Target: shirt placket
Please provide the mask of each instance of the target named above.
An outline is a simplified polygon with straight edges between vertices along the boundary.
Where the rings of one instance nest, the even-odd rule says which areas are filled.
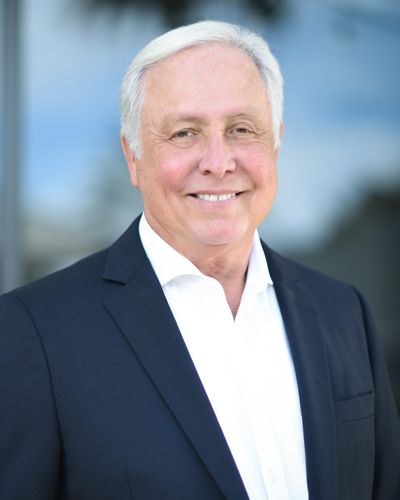
[[[254,360],[251,356],[245,336],[246,328],[251,328],[251,323],[245,320],[251,316],[254,321],[253,298],[256,293],[255,289],[241,305],[243,308],[235,323],[235,333],[240,351],[238,370],[242,388],[242,395],[247,411],[253,435],[264,483],[269,500],[290,500],[284,476],[283,467],[279,448],[275,434],[262,384],[257,378]]]

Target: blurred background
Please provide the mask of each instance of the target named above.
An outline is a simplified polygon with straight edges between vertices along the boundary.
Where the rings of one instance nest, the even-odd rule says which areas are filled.
[[[2,118],[1,157],[0,287],[3,292],[52,272],[110,244],[143,209],[139,191],[131,186],[119,141],[118,93],[123,76],[133,57],[150,41],[170,28],[204,19],[221,20],[240,24],[264,36],[279,61],[285,82],[284,136],[279,159],[280,188],[271,212],[259,230],[261,237],[277,251],[358,287],[369,302],[377,322],[397,402],[400,406],[400,0],[113,0],[1,0],[1,109]]]

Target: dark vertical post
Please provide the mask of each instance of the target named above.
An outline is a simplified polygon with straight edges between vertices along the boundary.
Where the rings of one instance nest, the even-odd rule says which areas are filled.
[[[2,200],[3,204],[1,245],[2,249],[1,276],[1,291],[5,292],[21,284],[23,279],[22,264],[21,231],[19,187],[19,160],[20,126],[19,122],[20,112],[19,106],[20,94],[20,25],[19,21],[20,9],[20,0],[3,0],[2,25],[3,41],[3,67],[2,71],[3,85],[3,159]]]

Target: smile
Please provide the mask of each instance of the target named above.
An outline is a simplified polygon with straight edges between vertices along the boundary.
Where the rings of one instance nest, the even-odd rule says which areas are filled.
[[[236,193],[229,193],[227,194],[216,195],[214,194],[195,194],[194,196],[200,199],[208,201],[223,201],[233,197],[236,196]]]

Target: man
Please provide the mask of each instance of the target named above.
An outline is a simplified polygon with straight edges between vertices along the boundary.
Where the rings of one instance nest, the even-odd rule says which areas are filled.
[[[395,500],[400,498],[400,426],[368,308],[357,290],[280,257],[259,240],[256,230],[272,206],[277,187],[277,158],[282,131],[282,81],[278,66],[262,38],[236,27],[217,22],[204,22],[172,31],[155,40],[138,55],[128,70],[121,90],[122,144],[133,184],[143,192],[144,213],[113,246],[62,271],[1,297],[1,414],[0,487],[1,499],[146,500],[246,500]]]

